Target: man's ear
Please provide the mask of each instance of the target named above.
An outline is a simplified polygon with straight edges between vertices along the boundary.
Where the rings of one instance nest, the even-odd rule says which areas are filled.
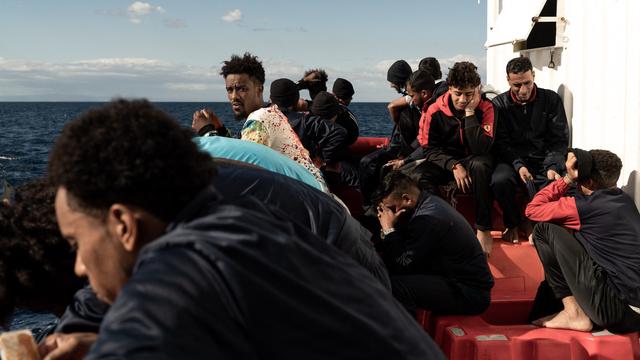
[[[534,81],[535,79],[535,71],[533,69],[531,70],[532,78]]]
[[[131,252],[137,247],[139,241],[138,236],[139,225],[133,209],[123,204],[116,203],[111,206],[109,210],[107,222],[110,230],[120,242],[126,251]]]
[[[413,201],[411,197],[408,193],[403,193],[401,197],[403,201],[407,203],[407,204],[411,204],[412,200]]]

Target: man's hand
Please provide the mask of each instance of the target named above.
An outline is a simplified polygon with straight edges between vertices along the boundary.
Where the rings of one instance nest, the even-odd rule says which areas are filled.
[[[574,154],[573,152],[569,152],[567,158],[565,165],[567,172],[564,178],[564,181],[568,184],[574,184],[577,179],[579,175],[578,170],[576,166],[577,159]]]
[[[465,168],[460,164],[456,164],[453,168],[453,174],[458,188],[464,193],[468,192],[471,188],[472,181]]]
[[[527,168],[523,166],[519,168],[518,172],[521,179],[525,184],[530,180],[533,180],[533,176],[530,173]]]
[[[212,110],[208,109],[202,109],[204,110],[199,110],[194,113],[192,119],[192,130],[196,133],[203,127],[211,123],[217,130],[223,127],[222,123]]]
[[[400,215],[405,212],[405,209],[402,209],[395,212],[391,209],[382,203],[380,203],[377,208],[378,212],[378,217],[382,230],[386,230],[390,229],[394,227]]]
[[[403,166],[405,162],[404,159],[393,159],[386,163],[384,166],[391,166],[392,168],[392,170],[396,170]]]
[[[87,354],[97,338],[97,333],[74,333],[68,334],[56,333],[49,336],[39,345],[39,352],[43,360],[70,360],[83,359]]]
[[[555,171],[551,169],[550,169],[548,170],[547,171],[547,179],[550,180],[556,180],[561,178],[561,176]]]
[[[470,116],[474,115],[475,111],[475,110],[479,104],[480,100],[480,86],[479,86],[474,90],[474,94],[471,100],[467,104],[465,108],[465,116]]]

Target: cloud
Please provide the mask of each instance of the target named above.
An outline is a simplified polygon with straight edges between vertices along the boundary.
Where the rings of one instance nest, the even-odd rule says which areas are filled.
[[[165,27],[177,29],[178,28],[186,28],[187,26],[186,22],[180,19],[170,19],[168,18],[163,20]]]
[[[130,20],[133,24],[137,24],[141,23],[141,17],[148,15],[153,12],[156,12],[162,14],[166,13],[166,10],[160,6],[155,6],[147,2],[135,1],[127,8],[127,12]]]
[[[105,101],[117,94],[127,97],[145,97],[155,101],[226,101],[223,80],[219,73],[220,67],[196,66],[146,58],[105,58],[89,59],[60,63],[17,60],[0,57],[0,101],[20,100],[47,101]],[[329,76],[328,88],[331,88],[334,80],[340,76],[352,82],[356,91],[354,101],[376,101],[387,102],[399,95],[390,88],[386,80],[387,69],[396,59],[384,59],[351,67],[341,66],[330,67],[324,66]],[[271,81],[280,78],[288,78],[295,81],[301,78],[305,70],[309,68],[308,64],[262,58],[267,80],[264,88],[268,89]],[[478,66],[481,77],[485,83],[486,61],[485,57],[476,57],[462,54],[439,58],[444,77],[454,62],[466,60],[472,62]],[[420,59],[407,59],[415,70]],[[300,95],[308,99],[308,94],[304,90]],[[265,100],[270,95],[266,91]]]
[[[187,65],[146,58],[100,58],[61,63],[57,63],[0,59],[0,100],[105,101],[115,96],[134,97],[143,97],[158,101],[211,101],[212,97],[223,101],[225,96],[223,80],[217,69]]]
[[[242,18],[242,14],[241,10],[237,9],[234,9],[223,16],[222,19],[223,20],[230,23],[237,22],[241,20]]]

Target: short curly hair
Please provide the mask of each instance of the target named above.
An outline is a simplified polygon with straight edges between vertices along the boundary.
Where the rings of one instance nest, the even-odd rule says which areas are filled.
[[[480,76],[477,71],[477,67],[473,63],[464,61],[465,62],[456,62],[452,68],[449,68],[449,72],[447,78],[447,82],[449,86],[460,89],[479,86],[481,82]]]
[[[250,52],[245,52],[243,57],[233,54],[230,60],[223,62],[220,74],[226,79],[227,76],[231,74],[245,74],[256,81],[261,85],[264,85],[265,81],[265,71],[260,60],[259,61],[257,56],[253,56]]]
[[[74,275],[74,263],[75,255],[67,241],[61,235],[56,222],[54,207],[55,188],[43,178],[17,187],[13,204],[0,206],[0,319],[5,321],[15,307],[28,307],[33,309],[51,311],[60,315],[63,309],[70,303],[74,293],[84,285],[85,281]]]
[[[622,161],[617,155],[607,150],[596,149],[588,151],[592,158],[592,169],[590,178],[593,180],[597,189],[610,188],[616,186],[617,182],[619,178],[622,166]]]
[[[328,81],[328,75],[324,69],[318,68],[316,69],[312,69],[306,70],[303,76],[303,78],[305,78],[310,75],[316,73],[320,79],[316,79],[319,81],[325,83]]]
[[[149,212],[165,222],[169,222],[202,190],[211,184],[216,171],[213,163],[208,155],[199,151],[192,139],[192,132],[182,127],[171,117],[153,106],[146,100],[129,100],[118,99],[100,108],[91,110],[67,124],[52,148],[48,166],[49,175],[54,186],[66,188],[74,201],[72,205],[97,218],[104,218],[113,203],[122,203],[137,206]]]

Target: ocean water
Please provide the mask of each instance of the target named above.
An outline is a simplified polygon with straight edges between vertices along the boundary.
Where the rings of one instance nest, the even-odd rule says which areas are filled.
[[[0,196],[3,192],[2,185],[4,180],[10,184],[16,186],[45,174],[47,160],[50,148],[66,123],[91,108],[98,107],[105,103],[73,102],[0,102]],[[227,127],[237,134],[243,123],[234,120],[229,104],[225,102],[209,103],[161,102],[154,104],[175,118],[186,127],[190,127],[193,112],[205,108],[212,108]],[[386,107],[386,103],[352,103],[350,108],[358,118],[361,136],[389,136],[392,126]]]

